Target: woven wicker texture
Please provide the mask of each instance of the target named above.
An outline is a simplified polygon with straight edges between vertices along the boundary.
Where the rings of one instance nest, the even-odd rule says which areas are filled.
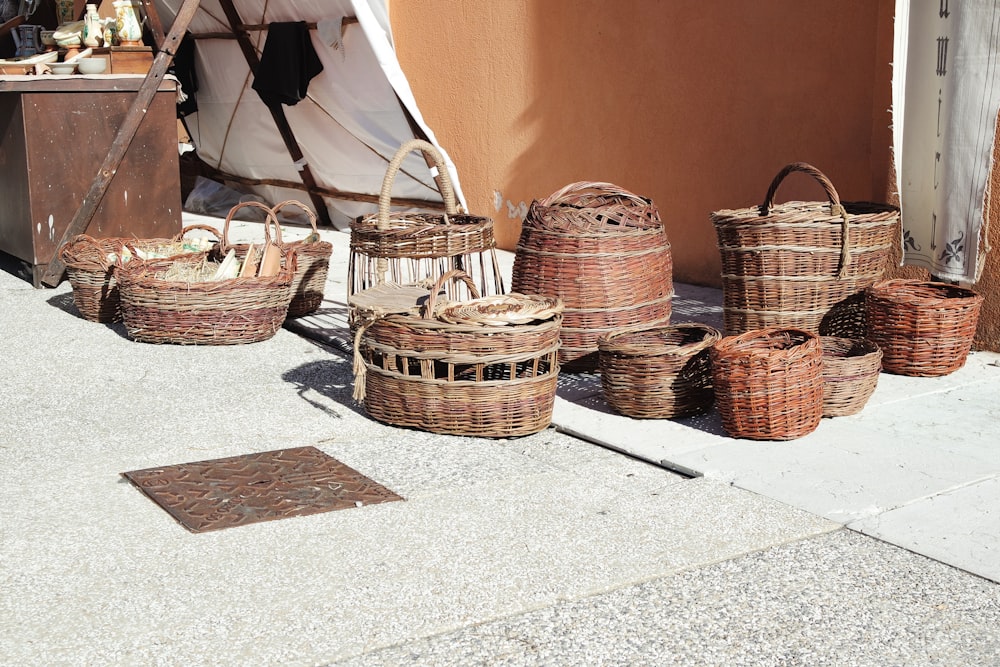
[[[714,398],[710,369],[709,349],[721,339],[721,334],[711,326],[695,323],[678,324],[614,332],[599,338],[599,363],[604,398],[615,411],[634,418],[673,418],[704,412],[711,408]]]
[[[261,277],[251,276],[223,280],[191,283],[163,279],[164,274],[177,263],[197,263],[205,260],[204,256],[197,255],[128,263],[118,271],[122,313],[128,335],[134,340],[149,343],[197,344],[220,345],[251,343],[269,339],[282,327],[292,295],[291,287],[296,268],[295,250],[280,249],[282,260],[278,275]],[[247,252],[226,244],[230,221],[238,207],[234,207],[226,218],[222,244],[214,252],[224,256],[231,247],[242,260]],[[269,221],[264,227],[266,244],[271,241],[268,229],[272,225],[277,229],[277,221],[267,206]]]
[[[538,319],[525,323],[513,308],[509,310],[511,322],[505,326],[446,322],[431,316],[440,310],[437,301],[448,280],[460,279],[474,292],[473,280],[460,271],[448,271],[436,281],[420,314],[390,314],[360,326],[355,337],[355,396],[374,419],[390,424],[439,433],[488,437],[511,437],[531,434],[547,428],[551,421],[559,370],[557,358],[561,317],[557,305]],[[526,300],[527,310],[535,310],[538,302]]]
[[[823,417],[846,416],[856,414],[862,410],[876,388],[881,367],[882,353],[876,344],[866,339],[855,339],[827,336],[820,336],[820,342],[823,354]]]
[[[448,270],[459,269],[471,276],[481,295],[501,294],[505,291],[496,254],[493,221],[489,218],[463,214],[457,207],[453,186],[442,155],[436,147],[426,141],[414,140],[402,145],[389,164],[380,191],[378,213],[355,218],[351,226],[351,250],[348,269],[348,303],[354,295],[385,284],[408,285],[432,282]],[[434,163],[445,208],[444,214],[422,213],[392,213],[390,209],[393,183],[405,157],[415,150],[422,151],[426,159]],[[378,316],[378,307],[360,316],[352,306],[350,316],[352,328],[356,328],[359,318]],[[448,292],[452,297],[469,297],[469,292]],[[464,283],[448,286],[449,290],[461,287]]]
[[[566,186],[543,200],[533,202],[524,221],[516,250],[511,289],[521,293],[545,295],[561,299],[565,303],[560,361],[568,370],[592,370],[598,366],[598,340],[601,336],[625,328],[670,321],[673,291],[671,247],[657,209],[652,202],[612,184],[596,182],[578,182]]]
[[[972,290],[948,284],[915,280],[896,279],[879,282],[867,290],[868,338],[877,344],[883,353],[882,366],[886,372],[909,376],[943,376],[961,368],[965,363],[974,338],[983,297]]]
[[[214,238],[218,238],[218,231],[206,225],[193,224],[183,228],[180,233],[171,238],[151,239],[138,239],[129,237],[95,238],[85,234],[75,236],[60,248],[59,256],[66,266],[68,278],[73,290],[74,303],[83,318],[92,321],[106,323],[121,321],[119,292],[113,262],[108,260],[110,255],[121,256],[124,247],[128,246],[131,250],[154,251],[177,245],[190,231],[201,230],[210,232]]]
[[[804,330],[772,328],[752,331],[724,338],[713,346],[710,352],[716,409],[720,413],[724,429],[733,437],[761,440],[790,440],[814,431],[822,419],[823,407],[822,350],[817,336]]]
[[[300,317],[316,311],[322,303],[333,247],[330,242],[319,240],[316,214],[303,203],[296,200],[285,200],[272,207],[275,218],[283,208],[294,206],[305,212],[312,228],[312,233],[306,239],[285,243],[285,248],[295,252],[298,267],[293,280],[292,289],[292,299],[288,309],[287,317]]]
[[[781,170],[771,183],[762,205],[743,209],[717,211],[711,214],[722,262],[724,324],[727,335],[763,328],[798,328],[816,333],[845,337],[864,337],[864,289],[883,278],[892,264],[893,240],[898,236],[899,214],[895,207],[865,202],[842,202],[829,179],[816,168],[805,163],[791,163]],[[791,202],[774,205],[774,195],[785,177],[797,171],[813,177],[824,188],[828,202]]]

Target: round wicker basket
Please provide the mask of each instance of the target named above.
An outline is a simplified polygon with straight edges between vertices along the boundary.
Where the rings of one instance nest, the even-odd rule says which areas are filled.
[[[876,388],[881,367],[882,353],[876,344],[868,340],[826,336],[820,336],[823,355],[823,416],[828,417],[846,416],[856,414],[861,411]]]

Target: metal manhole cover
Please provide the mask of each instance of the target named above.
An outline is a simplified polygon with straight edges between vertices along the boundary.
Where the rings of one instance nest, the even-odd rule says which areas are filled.
[[[403,498],[320,450],[310,446],[126,472],[121,474],[192,532],[202,532],[259,522],[398,500]]]

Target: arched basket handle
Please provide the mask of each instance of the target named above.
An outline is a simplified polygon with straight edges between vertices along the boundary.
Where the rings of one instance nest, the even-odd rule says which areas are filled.
[[[379,231],[388,231],[389,223],[392,189],[395,177],[407,155],[415,150],[419,150],[432,159],[438,172],[438,181],[445,208],[445,218],[446,224],[448,216],[458,214],[453,186],[441,152],[432,144],[424,140],[414,139],[403,144],[389,163],[380,191],[377,223]]]
[[[463,271],[457,269],[453,269],[442,274],[435,282],[431,289],[427,300],[424,304],[421,311],[423,319],[433,319],[435,311],[437,299],[437,295],[444,289],[445,284],[454,279],[463,281],[469,289],[472,298],[477,299],[481,297],[471,277]]]
[[[231,208],[225,220],[222,233],[221,246],[220,250],[223,254],[227,253],[230,248],[229,238],[228,237],[230,224],[237,211],[245,207],[258,208],[266,212],[264,227],[265,244],[271,243],[272,239],[269,228],[273,223],[275,231],[274,243],[281,245],[282,241],[281,236],[281,230],[274,212],[271,208],[259,202],[253,201],[241,202]]]

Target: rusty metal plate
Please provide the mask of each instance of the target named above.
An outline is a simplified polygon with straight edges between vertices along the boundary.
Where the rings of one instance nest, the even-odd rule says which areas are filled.
[[[310,446],[126,472],[121,474],[192,532],[203,532],[282,518],[312,514],[398,500],[402,497],[319,450]]]

